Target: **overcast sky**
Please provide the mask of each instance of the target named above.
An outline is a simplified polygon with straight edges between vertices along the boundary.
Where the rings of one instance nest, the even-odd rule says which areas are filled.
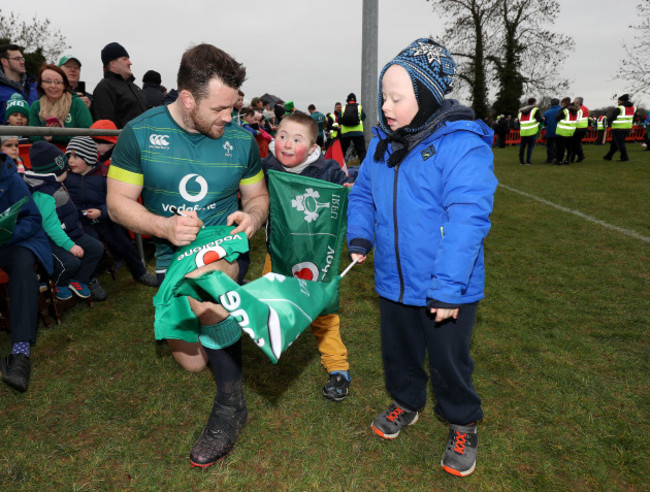
[[[247,67],[248,78],[243,87],[247,101],[266,92],[294,101],[297,108],[303,110],[312,102],[324,113],[330,111],[336,101],[344,102],[348,93],[354,92],[361,98],[361,42],[362,0],[186,0],[182,1],[90,0],[72,3],[54,0],[28,0],[15,10],[24,20],[36,14],[39,19],[49,19],[66,37],[71,48],[67,51],[82,61],[81,79],[86,81],[88,91],[92,91],[102,75],[100,52],[105,44],[116,40],[126,48],[133,63],[132,69],[139,85],[146,70],[152,69],[161,73],[163,84],[168,88],[175,87],[176,73],[182,52],[195,43],[209,42],[223,49]],[[633,32],[627,26],[636,23],[636,0],[560,0],[562,11],[553,30],[575,37],[575,50],[565,63],[561,71],[571,82],[569,93],[548,96],[584,96],[587,107],[596,108],[613,104],[612,95],[627,92],[625,81],[615,78],[624,38],[632,42]],[[379,0],[379,27],[378,70],[417,37],[441,34],[444,21],[433,13],[431,3],[424,0]],[[3,11],[11,11],[5,4]],[[540,98],[541,94],[528,94]]]

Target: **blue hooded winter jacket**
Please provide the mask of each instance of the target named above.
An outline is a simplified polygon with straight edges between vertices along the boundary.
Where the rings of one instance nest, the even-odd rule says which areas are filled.
[[[497,180],[493,172],[493,156],[491,148],[494,132],[481,121],[460,120],[445,122],[418,144],[399,165],[391,168],[373,158],[378,141],[386,136],[380,128],[373,129],[376,137],[372,140],[356,181],[349,196],[347,238],[349,243],[356,238],[364,239],[374,246],[375,288],[380,296],[406,305],[425,306],[429,298],[451,305],[471,303],[484,298],[484,272],[483,241],[490,229],[490,220]]]

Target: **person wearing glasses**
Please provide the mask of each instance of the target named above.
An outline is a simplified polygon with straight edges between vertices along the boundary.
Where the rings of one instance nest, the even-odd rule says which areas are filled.
[[[40,68],[37,78],[37,91],[40,98],[30,106],[29,126],[63,127],[74,128],[88,128],[94,123],[89,109],[78,95],[73,92],[65,72],[55,64],[46,64]],[[45,140],[55,143],[67,144],[72,136],[32,136],[31,141]]]
[[[18,93],[30,104],[38,99],[35,78],[26,74],[25,59],[22,54],[20,47],[13,44],[0,45],[0,62],[2,70],[0,70],[0,125],[6,124],[5,116],[6,104],[13,94]]]

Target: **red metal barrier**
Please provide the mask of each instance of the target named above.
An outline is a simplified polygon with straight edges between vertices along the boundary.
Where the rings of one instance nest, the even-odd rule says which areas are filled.
[[[626,141],[645,141],[646,134],[646,130],[643,126],[635,125],[630,131],[626,138]],[[506,145],[520,145],[520,130],[510,130],[506,137]],[[595,143],[597,139],[597,131],[595,130],[589,129],[581,141],[584,143]],[[536,142],[538,144],[546,144],[546,132],[543,128],[538,134]],[[607,134],[606,141],[611,141],[611,128],[607,128]],[[494,135],[493,145],[497,145],[498,138],[496,134]]]

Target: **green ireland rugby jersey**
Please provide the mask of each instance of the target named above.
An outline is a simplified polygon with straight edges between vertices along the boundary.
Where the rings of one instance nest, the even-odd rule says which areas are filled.
[[[253,184],[264,179],[257,145],[252,135],[237,125],[228,123],[221,138],[213,139],[204,135],[187,132],[174,121],[165,105],[151,109],[128,123],[121,133],[113,155],[108,177],[143,187],[142,198],[144,206],[155,215],[170,216],[176,211],[194,210],[206,226],[226,224],[227,216],[238,209],[238,195],[239,185]],[[163,271],[167,268],[173,247],[166,241],[156,240],[156,271]]]

